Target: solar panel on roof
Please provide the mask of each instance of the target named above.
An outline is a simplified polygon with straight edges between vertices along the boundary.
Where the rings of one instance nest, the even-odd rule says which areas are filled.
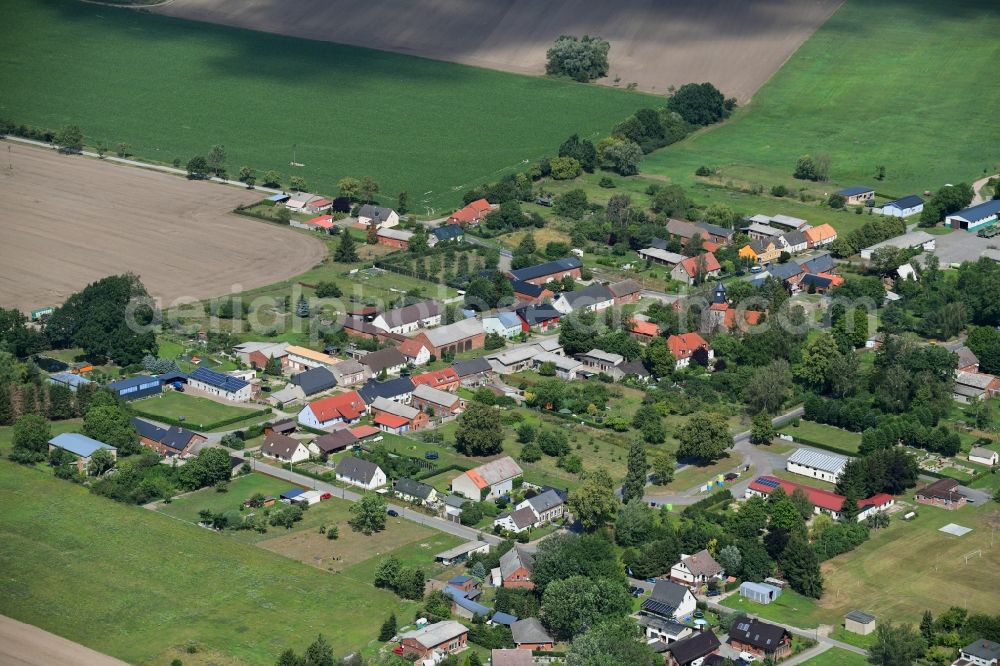
[[[772,479],[758,478],[757,483],[766,487],[773,488],[777,488],[780,484],[777,480]]]
[[[677,609],[675,607],[668,604],[651,599],[647,599],[642,605],[642,609],[663,615],[673,615]]]

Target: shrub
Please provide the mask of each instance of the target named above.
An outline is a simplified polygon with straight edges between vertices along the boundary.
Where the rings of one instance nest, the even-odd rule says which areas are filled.
[[[713,171],[709,167],[702,165],[697,168],[694,175],[704,177],[712,175]]]
[[[614,181],[609,177],[602,177],[599,182],[600,187],[608,189],[612,189],[616,187]]]

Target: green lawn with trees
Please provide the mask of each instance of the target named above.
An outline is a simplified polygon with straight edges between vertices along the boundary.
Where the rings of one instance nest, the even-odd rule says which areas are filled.
[[[0,612],[132,663],[167,663],[164,656],[192,644],[201,652],[212,652],[250,664],[272,664],[288,646],[303,647],[324,632],[338,656],[360,648],[377,637],[379,624],[400,604],[396,597],[373,586],[330,574],[161,515],[94,496],[83,487],[52,478],[49,472],[32,469],[0,461],[0,497],[12,498],[0,516],[0,528],[5,546],[0,551],[0,566],[5,572],[0,585]]]
[[[127,152],[148,160],[186,165],[194,155],[208,156],[212,146],[223,145],[227,156],[223,167],[232,177],[246,164],[261,174],[276,169],[287,188],[293,174],[308,188],[333,195],[340,178],[372,176],[379,185],[382,201],[395,204],[398,191],[409,191],[413,211],[457,206],[465,187],[506,170],[522,169],[522,161],[555,155],[561,141],[570,135],[603,132],[653,99],[650,95],[547,78],[522,76],[325,42],[306,40],[64,0],[25,0],[10,9],[0,29],[0,39],[10,53],[45,54],[41,57],[6,59],[0,66],[0,117],[54,131],[70,124],[80,126],[88,146],[128,144]],[[288,173],[292,158],[303,165]],[[470,118],[487,118],[488,123],[468,122]]]

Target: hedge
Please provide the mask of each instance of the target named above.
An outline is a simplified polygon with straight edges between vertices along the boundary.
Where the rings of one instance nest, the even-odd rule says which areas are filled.
[[[461,465],[454,463],[444,467],[435,467],[419,474],[412,480],[421,481],[436,475],[453,470],[462,473],[467,472],[470,468],[461,466]]]
[[[802,444],[822,449],[842,455],[857,456],[858,454],[849,452],[844,449],[828,444],[801,437],[793,433],[786,433],[787,434],[791,434],[793,438],[793,443]]]
[[[693,504],[686,507],[682,510],[682,515],[689,516],[699,511],[705,511],[718,505],[730,502],[734,499],[731,491],[728,487],[715,492]]]
[[[272,409],[269,407],[262,409],[248,412],[244,415],[230,418],[207,424],[194,423],[187,421],[182,421],[169,417],[154,414],[133,408],[133,412],[137,415],[143,417],[162,423],[166,424],[194,430],[211,430],[259,416],[263,416],[271,413]]]

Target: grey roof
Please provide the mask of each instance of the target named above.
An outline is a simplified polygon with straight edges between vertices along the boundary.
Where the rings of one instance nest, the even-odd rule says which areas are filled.
[[[310,396],[332,388],[336,386],[336,379],[332,372],[325,367],[320,366],[305,371],[292,376],[291,383],[302,388],[305,395]]]
[[[872,251],[886,247],[892,247],[902,249],[914,248],[925,243],[936,240],[936,237],[924,231],[915,230],[886,240],[863,249]]]
[[[681,237],[687,239],[691,238],[697,234],[702,234],[702,230],[693,223],[672,218],[668,218],[666,227],[669,234]]]
[[[592,358],[612,364],[617,366],[624,362],[624,357],[618,354],[608,352],[598,349],[593,349],[581,355],[583,357],[587,357]]]
[[[962,371],[956,372],[956,384],[961,385],[974,387],[978,389],[985,390],[995,378],[994,376],[982,373]]]
[[[868,187],[864,186],[854,186],[839,190],[837,193],[842,196],[851,196],[874,191],[873,188]]]
[[[435,228],[430,232],[440,241],[445,241],[454,240],[465,235],[460,225],[455,224],[451,224]]]
[[[180,427],[172,426],[168,428],[163,428],[154,424],[136,417],[132,417],[131,422],[141,437],[148,438],[176,451],[183,451],[190,443],[192,438],[196,436],[194,432]]]
[[[478,541],[469,541],[437,554],[436,557],[438,559],[449,560],[462,555],[465,555],[471,552],[476,551],[488,545],[486,542]]]
[[[515,644],[534,643],[553,643],[553,638],[544,627],[539,619],[535,618],[528,618],[519,620],[510,626]]]
[[[790,246],[803,245],[809,243],[804,233],[798,230],[786,232],[782,235],[785,243]]]
[[[418,322],[425,319],[437,316],[441,314],[441,305],[436,301],[432,300],[428,300],[387,311],[380,315],[390,328],[407,325]]]
[[[550,305],[539,305],[537,306],[529,306],[518,310],[518,314],[531,326],[537,324],[554,319],[559,319],[563,314]]]
[[[638,251],[640,257],[657,259],[666,263],[675,264],[681,263],[686,257],[680,254],[668,251],[664,248],[650,247]]]
[[[629,361],[619,366],[619,370],[625,375],[635,375],[640,378],[649,377],[652,375],[639,360],[634,360],[633,361]]]
[[[338,382],[342,381],[345,376],[364,372],[365,368],[360,362],[351,359],[335,364],[330,370],[330,371]]]
[[[426,501],[434,491],[434,487],[408,478],[400,478],[395,482],[394,487],[395,491],[401,494],[421,499]]]
[[[85,458],[90,456],[100,448],[105,448],[115,452],[115,447],[109,445],[79,433],[61,433],[50,439],[48,443],[73,454]]]
[[[973,446],[970,450],[969,455],[975,457],[990,458],[998,453],[991,449],[977,446]]]
[[[360,208],[358,217],[366,217],[380,223],[386,221],[394,211],[390,208],[372,205],[373,204],[365,204]]]
[[[371,369],[372,373],[377,374],[383,370],[400,366],[404,366],[408,363],[406,358],[396,347],[389,347],[367,354],[361,358],[360,363]]]
[[[370,405],[373,410],[395,415],[410,420],[416,418],[421,411],[416,408],[396,401],[381,397],[377,397]]]
[[[819,288],[827,288],[831,285],[833,281],[831,278],[812,273],[806,273],[803,277],[800,283],[806,285],[806,286],[813,285]]]
[[[399,635],[401,639],[413,639],[422,646],[429,649],[456,638],[468,632],[465,626],[455,621],[446,620],[404,633]]]
[[[521,280],[511,279],[511,285],[514,292],[520,294],[534,298],[541,296],[545,289],[545,287]]]
[[[432,346],[437,347],[445,346],[484,333],[484,331],[481,321],[474,319],[465,319],[455,323],[435,328],[425,330],[423,333]]]
[[[400,377],[384,382],[379,382],[374,379],[369,380],[357,391],[366,404],[371,405],[378,397],[390,399],[400,396],[412,393],[414,385],[410,377]]]
[[[899,199],[887,202],[883,206],[883,208],[891,206],[901,209],[911,208],[923,204],[924,200],[920,196],[914,195],[908,195],[910,196],[903,197]]]
[[[438,405],[444,406],[450,408],[460,401],[460,397],[453,393],[434,388],[424,384],[413,387],[413,397]]]
[[[972,365],[979,365],[979,360],[978,358],[967,345],[963,345],[954,351],[958,356],[958,363],[957,367],[968,367]]]
[[[782,264],[771,264],[766,267],[767,271],[774,277],[783,281],[796,277],[803,272],[802,266],[793,262],[789,262]]]
[[[797,262],[804,270],[813,273],[827,272],[835,267],[832,255],[827,252],[814,257],[801,260]]]
[[[992,660],[1000,660],[1000,644],[986,639],[979,639],[961,649],[962,653],[982,659],[988,662]]]
[[[714,633],[710,631],[702,631],[668,645],[666,651],[672,654],[676,662],[684,666],[719,649],[721,645]]]
[[[189,377],[192,380],[198,381],[226,392],[238,392],[250,384],[239,378],[217,372],[203,367],[199,367],[192,372]]]
[[[742,617],[732,623],[729,634],[731,638],[736,638],[740,641],[767,652],[772,652],[780,646],[784,637],[788,632],[783,627],[755,619],[750,619]]]
[[[509,456],[503,457],[483,464],[473,469],[487,484],[494,485],[523,475],[523,471],[513,458]]]
[[[610,284],[608,286],[609,291],[616,297],[620,297],[636,293],[641,292],[641,287],[634,279],[627,279],[622,281]]]
[[[379,468],[377,465],[369,461],[357,458],[353,456],[345,456],[339,462],[336,469],[336,475],[345,477],[351,480],[368,484],[373,480]]]
[[[770,217],[770,223],[795,229],[802,229],[808,226],[808,224],[806,220],[782,214],[778,214]]]
[[[788,459],[788,463],[794,463],[823,471],[835,475],[839,475],[851,458],[842,455],[809,449],[804,449],[800,448],[793,453]]]
[[[706,222],[700,222],[695,225],[714,236],[724,237],[728,239],[732,238],[735,234],[735,230]]]
[[[456,373],[460,377],[466,377],[472,375],[491,371],[491,366],[485,357],[478,357],[474,359],[461,361],[455,361],[452,366]]]
[[[660,579],[655,583],[653,591],[647,601],[651,600],[671,607],[675,610],[681,606],[688,592],[688,588],[672,581],[664,579]]]
[[[784,230],[773,227],[758,222],[754,222],[744,228],[745,231],[757,233],[770,237],[776,237],[785,233]]]
[[[353,445],[358,441],[356,436],[347,428],[343,428],[321,436],[316,439],[313,443],[323,452],[327,454],[345,449]]]
[[[292,454],[302,443],[298,440],[277,432],[272,432],[265,436],[265,439],[260,448],[261,452],[273,455],[279,458],[290,458]]]
[[[534,662],[534,658],[532,652],[527,650],[513,649],[493,649],[491,653],[491,666],[533,666]],[[510,622],[498,622],[501,624],[510,624]],[[496,616],[494,616],[494,622],[497,623]]]
[[[532,526],[536,520],[536,516],[530,507],[525,507],[512,512],[508,512],[498,517],[498,519],[506,518],[510,518],[517,530],[522,530]]]
[[[524,281],[538,278],[557,273],[582,268],[582,263],[579,258],[573,257],[568,257],[537,265],[510,271],[510,276],[515,279]]]
[[[554,490],[550,490],[535,496],[527,500],[536,513],[540,514],[546,511],[550,510],[563,504],[564,502],[561,496]]]
[[[695,576],[714,576],[723,572],[721,565],[716,561],[706,549],[703,550],[680,560]]]
[[[454,508],[460,508],[469,500],[463,496],[458,495],[454,494],[448,494],[444,496],[443,501],[447,506]]]
[[[867,613],[857,610],[853,610],[845,615],[846,618],[862,624],[869,624],[875,621],[876,617]]]
[[[532,555],[516,544],[512,549],[507,552],[501,557],[499,562],[502,576],[506,578],[519,568],[523,567],[530,573],[534,567],[534,559]]]

